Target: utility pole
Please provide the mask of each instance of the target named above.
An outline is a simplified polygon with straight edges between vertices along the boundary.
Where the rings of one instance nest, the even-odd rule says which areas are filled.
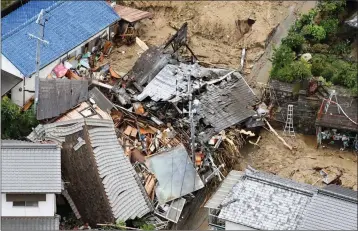
[[[192,159],[194,167],[195,169],[195,156],[194,152],[195,138],[195,131],[193,113],[193,109],[192,105],[193,103],[192,94],[192,90],[191,75],[189,75],[188,84],[189,103],[189,111],[190,129],[190,144]]]
[[[40,61],[40,47],[41,43],[49,44],[49,42],[45,40],[44,39],[44,30],[46,19],[44,21],[43,13],[44,15],[44,11],[43,8],[40,12],[36,21],[36,23],[40,25],[40,26],[39,36],[38,37],[32,34],[28,34],[30,38],[38,39],[37,40],[36,59],[36,66],[35,85],[35,103],[34,109],[35,115],[37,112],[37,108],[39,93],[39,81]]]

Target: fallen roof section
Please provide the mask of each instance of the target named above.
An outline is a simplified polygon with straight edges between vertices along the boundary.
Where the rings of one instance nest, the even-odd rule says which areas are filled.
[[[1,164],[2,180],[2,193],[61,193],[61,149],[55,144],[43,144],[19,141],[21,142],[2,140],[1,144],[2,160]]]
[[[88,131],[88,137],[90,142],[85,143],[85,138],[79,139],[79,144],[71,149],[74,155],[84,144],[93,153],[93,157],[96,161],[98,174],[102,182],[114,218],[124,221],[138,217],[142,217],[153,209],[143,186],[137,179],[137,175],[128,158],[124,153],[123,149],[119,143],[115,131],[114,125],[112,120],[85,118],[72,120],[37,126],[34,130],[27,138],[31,140],[51,140],[56,141],[62,144],[68,136],[84,130]]]
[[[237,71],[231,75],[233,76],[231,80],[221,82],[219,86],[213,85],[207,87],[207,91],[199,96],[199,100],[201,103],[199,106],[199,114],[204,118],[204,122],[214,127],[215,132],[219,132],[231,126],[245,121],[255,114],[252,106],[256,104],[257,97],[244,79]]]
[[[170,59],[170,54],[165,54],[163,49],[159,47],[153,47],[155,46],[151,47],[142,54],[135,63],[130,73],[129,74],[130,77],[135,79],[136,83],[142,86],[151,81],[160,71],[163,68],[169,63]]]
[[[165,204],[165,203],[181,197],[204,187],[204,185],[194,167],[184,146],[181,144],[176,147],[164,152],[148,157],[146,164],[151,172],[153,172],[155,176],[159,183],[156,189],[156,193],[158,200],[160,204]]]
[[[121,18],[122,19],[126,21],[131,23],[139,21],[144,19],[153,17],[153,14],[150,12],[140,10],[133,8],[128,7],[120,5],[116,5],[115,4],[114,9]]]
[[[1,217],[1,230],[6,231],[16,230],[21,231],[34,230],[38,231],[55,230],[59,230],[59,221],[60,217],[57,215],[53,217]]]
[[[217,209],[219,209],[221,204],[228,195],[232,190],[233,186],[237,184],[243,175],[244,175],[243,172],[232,170],[226,177],[219,187],[218,189],[205,205],[206,208]]]
[[[88,80],[69,80],[65,78],[63,79],[40,79],[39,84],[39,97],[37,109],[37,119],[40,120],[51,118],[58,116],[64,113],[70,109],[76,106],[80,103],[86,101],[88,98]]]
[[[6,71],[2,70],[1,71],[1,96],[5,95],[7,93],[19,83],[22,81],[22,78],[16,76]]]
[[[187,95],[188,84],[189,76],[193,77],[192,81],[194,82],[194,88],[198,88],[200,85],[200,83],[203,84],[202,79],[206,78],[210,79],[219,77],[223,76],[229,72],[229,70],[212,68],[208,68],[202,67],[197,64],[190,65],[182,63],[178,64],[180,65],[167,64],[154,78],[144,89],[140,95],[136,98],[141,101],[148,97],[155,101],[168,101],[170,100],[174,102],[179,101],[182,95]],[[174,99],[172,98],[177,97]]]
[[[87,102],[83,102],[75,108],[71,110],[56,120],[56,122],[74,120],[76,119],[87,118],[99,119],[112,120],[111,116],[107,113],[103,111],[98,107],[94,107],[94,106]]]

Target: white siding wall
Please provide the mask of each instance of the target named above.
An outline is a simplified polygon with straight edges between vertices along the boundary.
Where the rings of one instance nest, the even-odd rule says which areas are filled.
[[[56,209],[56,199],[55,194],[46,194],[46,201],[42,201],[38,202],[38,207],[13,207],[13,202],[7,202],[6,199],[6,194],[2,194],[2,212],[1,216],[8,217],[15,217],[22,216],[20,217],[29,216],[36,216],[34,217],[41,216],[54,216]]]
[[[225,221],[225,230],[257,230],[252,228],[246,226],[231,222],[227,221]]]
[[[50,74],[54,67],[58,65],[62,59],[73,53],[75,50],[76,56],[81,54],[82,48],[85,44],[96,38],[106,31],[107,33],[107,40],[109,37],[109,26],[107,28],[98,33],[79,45],[75,48],[68,52],[40,70],[40,78],[46,78]],[[18,90],[24,86],[22,82],[17,85],[11,90],[11,100],[19,106],[23,106],[26,101],[27,101],[35,94],[33,93],[25,92],[25,101],[23,99],[23,91]],[[5,71],[4,66],[5,66],[13,72],[7,71],[20,77],[24,77],[17,68],[2,55],[2,67]],[[25,78],[25,90],[35,91],[35,73],[29,78]],[[34,63],[35,66],[35,60]]]

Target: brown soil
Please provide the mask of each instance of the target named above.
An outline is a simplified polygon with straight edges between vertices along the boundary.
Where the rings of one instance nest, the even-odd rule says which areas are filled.
[[[123,1],[125,5],[152,12],[154,15],[153,19],[147,19],[140,22],[139,29],[140,27],[139,36],[148,46],[153,45],[162,45],[175,31],[174,27],[179,28],[184,22],[188,22],[189,41],[189,45],[201,61],[207,62],[219,66],[235,68],[239,68],[242,48],[246,47],[246,52],[245,73],[249,73],[253,66],[254,62],[258,60],[264,52],[265,46],[265,42],[274,28],[289,14],[289,8],[292,6],[297,6],[302,3],[298,1],[201,1],[189,1],[185,2],[179,1]],[[119,72],[127,72],[132,66],[138,55],[139,47],[135,45],[130,47],[122,46],[114,50],[111,56],[111,60],[115,62],[117,66],[115,69]],[[121,50],[127,52],[122,54]],[[253,20],[248,22],[249,18]]]
[[[329,147],[316,149],[316,140],[315,136],[307,136],[296,133],[296,138],[289,138],[285,137],[285,140],[298,149],[292,152],[285,147],[274,135],[266,131],[261,131],[262,138],[259,143],[260,148],[254,147],[250,144],[247,144],[242,152],[244,154],[246,163],[257,169],[277,174],[283,177],[292,179],[299,182],[311,184],[318,186],[323,186],[322,177],[317,169],[322,169],[326,172],[332,174],[342,174],[340,178],[342,186],[357,190],[357,156],[351,151],[340,151],[338,147]],[[243,166],[237,166],[237,169],[242,170]],[[280,135],[283,133],[278,131]]]

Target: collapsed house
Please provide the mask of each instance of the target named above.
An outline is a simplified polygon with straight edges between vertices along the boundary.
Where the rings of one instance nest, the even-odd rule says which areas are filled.
[[[1,192],[2,200],[1,226],[2,230],[59,230],[59,217],[56,213],[56,194],[61,194],[61,154],[60,147],[52,143],[47,143],[43,144],[14,140],[1,140],[1,149],[2,155],[1,160],[2,188]]]
[[[209,208],[209,225],[215,229],[236,230],[325,230],[329,229],[342,230],[348,230],[355,229],[357,225],[357,210],[358,196],[357,192],[334,185],[328,185],[325,189],[320,189],[314,186],[295,182],[291,180],[267,173],[249,170],[244,172],[232,171],[223,182],[217,191],[204,206]]]
[[[129,219],[139,218],[153,210],[147,195],[134,170],[118,142],[112,121],[108,117],[103,119],[87,118],[67,120],[64,117],[61,121],[50,124],[40,125],[29,135],[28,139],[35,141],[42,140],[52,140],[62,145],[62,156],[63,176],[66,181],[70,182],[67,188],[68,193],[70,194],[83,220],[93,225],[97,222],[125,221]]]

